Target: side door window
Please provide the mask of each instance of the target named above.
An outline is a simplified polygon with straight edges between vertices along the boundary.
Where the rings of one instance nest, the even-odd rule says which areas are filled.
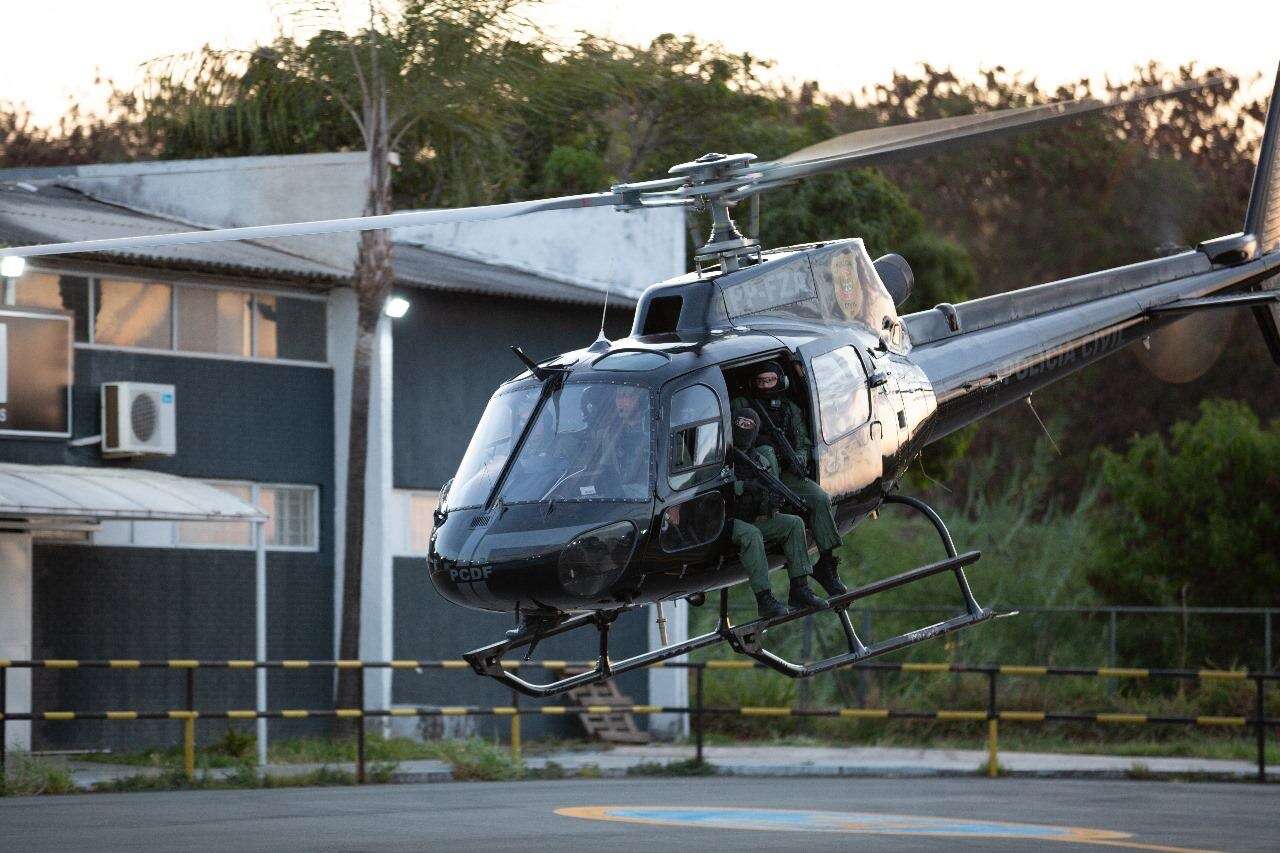
[[[869,421],[871,413],[867,377],[862,363],[853,347],[847,346],[813,358],[814,383],[818,394],[820,423],[823,439],[829,445],[833,445],[841,438]]]
[[[718,474],[724,458],[722,418],[719,402],[715,392],[706,385],[697,384],[677,391],[670,400],[670,425],[671,433],[669,467],[669,484],[672,490],[681,490],[715,478]]]

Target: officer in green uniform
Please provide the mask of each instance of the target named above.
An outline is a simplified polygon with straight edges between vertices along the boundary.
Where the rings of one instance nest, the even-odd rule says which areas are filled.
[[[778,363],[771,361],[761,365],[750,381],[751,398],[736,398],[732,405],[751,409],[768,417],[770,421],[787,440],[803,464],[807,465],[810,458],[813,442],[799,407],[783,395],[789,385],[786,374]],[[795,471],[791,465],[784,465],[780,479],[804,501],[809,510],[809,521],[820,555],[813,567],[813,576],[829,595],[838,595],[848,590],[838,575],[838,561],[833,552],[842,542],[837,529],[830,498],[820,485],[807,476],[808,471]],[[774,444],[770,431],[763,427],[760,439],[762,443]],[[777,455],[786,460],[782,449],[774,448]]]
[[[761,619],[785,615],[789,610],[772,595],[766,551],[767,546],[779,548],[785,557],[790,584],[789,604],[794,607],[823,607],[826,603],[809,588],[807,579],[810,569],[803,521],[797,516],[778,512],[778,500],[766,486],[751,477],[750,473],[738,470],[734,490],[736,498],[731,538],[748,573]],[[743,408],[732,412],[734,445],[777,476],[778,464],[772,448],[764,445],[755,446],[761,420],[753,410]]]

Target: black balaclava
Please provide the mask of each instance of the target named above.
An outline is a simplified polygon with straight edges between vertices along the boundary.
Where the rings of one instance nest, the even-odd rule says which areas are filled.
[[[754,444],[760,428],[760,418],[753,410],[745,408],[735,408],[732,412],[732,419],[733,441],[735,447],[744,452],[750,449]]]
[[[788,388],[788,376],[777,362],[770,361],[765,363],[758,368],[752,376],[751,387],[753,394],[772,400],[778,400]],[[767,373],[773,373],[778,377],[778,381],[772,389],[766,390],[760,389],[756,384],[756,378]]]

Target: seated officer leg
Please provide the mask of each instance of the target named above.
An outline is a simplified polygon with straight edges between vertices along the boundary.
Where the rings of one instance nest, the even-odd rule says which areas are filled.
[[[787,569],[790,580],[789,604],[794,607],[824,607],[826,603],[809,588],[807,578],[810,572],[804,523],[798,516],[779,513],[760,525],[766,543],[780,549],[786,558]]]
[[[738,551],[740,560],[750,579],[751,586],[756,598],[758,610],[761,618],[771,618],[786,614],[786,608],[773,597],[769,580],[764,538],[761,530],[755,525],[735,519],[731,532],[731,538]]]
[[[815,541],[819,547],[820,556],[813,568],[813,576],[829,595],[838,595],[848,590],[838,575],[838,562],[833,551],[842,543],[836,525],[829,495],[815,482],[792,474],[783,478],[787,485],[803,499],[810,511],[810,521]]]

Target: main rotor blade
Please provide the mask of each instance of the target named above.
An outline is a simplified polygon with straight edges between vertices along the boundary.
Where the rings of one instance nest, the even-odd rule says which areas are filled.
[[[779,182],[790,181],[822,173],[883,163],[899,158],[957,148],[963,145],[1059,123],[1086,114],[1172,96],[1204,88],[1217,88],[1226,84],[1222,78],[1214,77],[1187,82],[1170,89],[1155,87],[1145,89],[1128,98],[1105,101],[1085,99],[936,119],[853,132],[801,149],[773,162],[754,166],[753,170],[763,173],[760,183],[734,194],[733,198],[741,198]]]
[[[238,227],[24,246],[0,249],[2,256],[32,257],[74,253],[120,251],[131,249],[353,232],[464,221],[493,220],[558,209],[594,207],[620,204],[624,200],[620,194],[608,192],[474,207],[402,212],[383,215],[269,225]]]

